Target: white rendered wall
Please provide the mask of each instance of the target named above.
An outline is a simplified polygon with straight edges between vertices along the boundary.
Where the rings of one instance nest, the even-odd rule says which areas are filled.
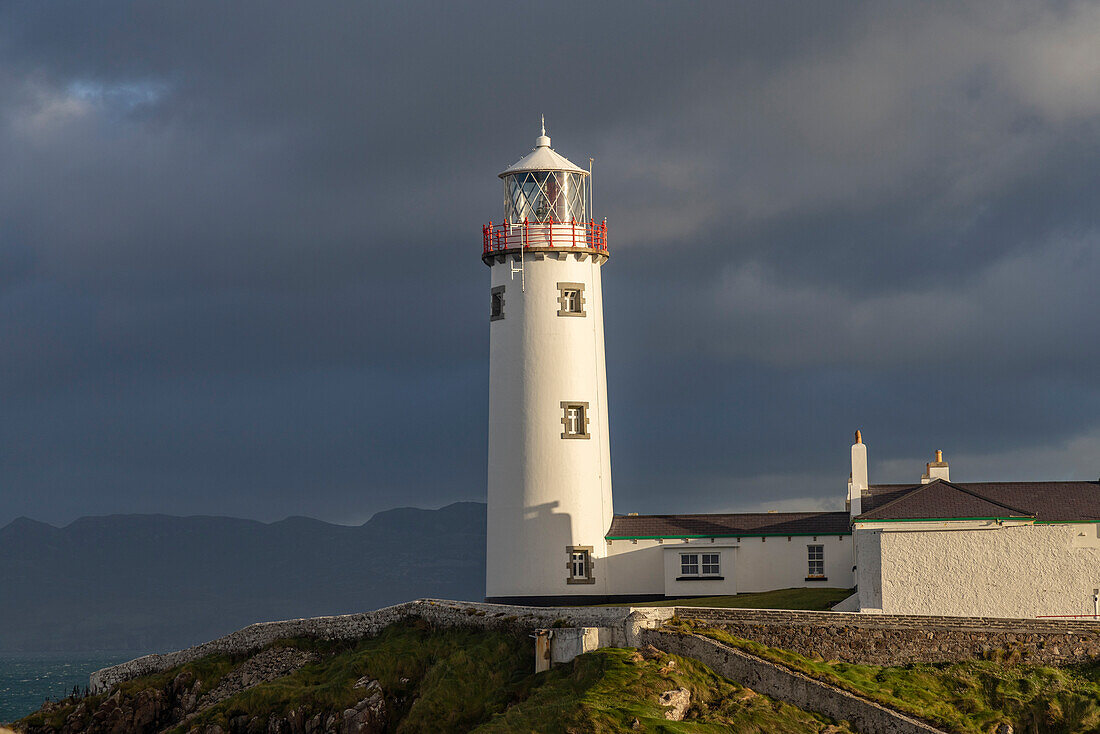
[[[669,597],[712,596],[732,595],[737,594],[738,546],[716,542],[712,544],[708,540],[706,543],[665,545],[663,549],[664,561],[664,594]],[[719,554],[719,568],[721,580],[685,579],[677,580],[682,574],[681,557],[683,553],[695,555],[712,554]]]
[[[853,548],[851,535],[813,536],[791,536],[789,542],[786,536],[759,538],[743,538],[739,555],[738,592],[743,593],[802,587],[812,588],[817,587],[849,588],[855,585]],[[807,581],[808,563],[807,545],[822,545],[824,549],[824,567],[826,580]]]
[[[613,540],[607,547],[607,564],[611,569],[608,594],[624,595],[639,594],[662,594],[672,598],[690,596],[760,592],[788,588],[840,587],[849,588],[855,585],[853,542],[850,535],[813,536],[743,537],[737,542],[730,538],[690,539],[686,545],[680,539],[661,542],[654,540]],[[680,552],[704,553],[721,552],[721,571],[726,581],[677,581]],[[808,563],[807,545],[823,545],[826,580],[807,581]]]
[[[504,286],[504,318],[490,322],[490,354],[487,571],[486,596],[494,597],[607,594],[608,573],[602,562],[606,548],[605,537],[612,515],[600,266],[591,258],[564,251],[547,255],[525,254],[523,288],[518,272],[513,279],[508,261],[492,263],[491,287]],[[562,439],[562,401],[588,403],[588,439]],[[594,584],[568,584],[568,546],[592,546]],[[559,316],[559,282],[584,283],[584,316]]]
[[[1094,614],[1092,590],[1100,587],[1100,524],[1030,525],[998,525],[986,522],[982,528],[975,523],[970,529],[882,529],[880,534],[881,610],[886,613],[1029,618],[1046,615]],[[860,567],[861,604],[865,573]],[[871,547],[861,558],[876,555]],[[867,576],[873,576],[873,568],[868,568]]]

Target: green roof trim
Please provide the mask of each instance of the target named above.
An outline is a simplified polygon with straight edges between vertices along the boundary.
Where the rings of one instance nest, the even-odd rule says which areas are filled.
[[[641,540],[645,539],[662,540],[667,540],[713,538],[791,537],[822,537],[851,535],[851,530],[843,532],[789,533],[769,533],[765,534],[757,533],[723,534],[707,534],[697,535],[687,534],[643,536],[605,536],[605,540]]]
[[[1042,525],[1051,524],[1095,524],[1100,523],[1100,520],[1036,520],[1033,524],[1044,524]]]
[[[1010,517],[960,517],[938,518],[906,518],[874,519],[872,518],[860,520],[858,516],[853,522],[857,524],[868,523],[897,522],[944,522],[989,520],[998,521],[1021,521],[1034,520],[1033,516],[1014,516]]]

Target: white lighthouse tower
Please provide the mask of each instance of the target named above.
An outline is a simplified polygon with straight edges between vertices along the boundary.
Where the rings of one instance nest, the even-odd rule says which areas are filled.
[[[606,596],[608,585],[601,560],[606,556],[604,538],[612,518],[612,500],[601,278],[601,265],[608,260],[605,224],[592,221],[590,174],[553,150],[544,128],[533,150],[499,175],[504,185],[504,221],[484,226],[483,260],[491,271],[489,427],[486,597],[491,601],[545,604]]]

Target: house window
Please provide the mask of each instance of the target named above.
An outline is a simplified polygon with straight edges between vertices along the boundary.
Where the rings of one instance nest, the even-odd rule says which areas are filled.
[[[824,549],[823,545],[808,545],[808,577],[824,577]]]
[[[676,580],[722,580],[723,578],[720,574],[720,562],[718,553],[680,553],[680,575]]]
[[[592,570],[592,560],[591,553],[593,549],[589,546],[567,546],[568,560],[568,571],[567,584],[591,584],[595,582]]]
[[[699,575],[699,554],[681,554],[681,575],[686,576],[695,576]]]
[[[586,439],[590,438],[588,431],[588,402],[565,402],[560,403],[563,412],[561,421],[563,426],[563,431],[561,435],[562,439]]]
[[[558,300],[559,306],[558,316],[585,316],[584,283],[579,283],[559,282],[557,285],[559,292]]]
[[[499,286],[491,289],[491,321],[500,320],[504,318],[504,298],[505,286]]]

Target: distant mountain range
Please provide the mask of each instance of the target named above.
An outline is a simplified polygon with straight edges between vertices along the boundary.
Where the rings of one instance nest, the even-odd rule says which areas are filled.
[[[458,503],[436,510],[404,508],[378,513],[361,526],[341,526],[298,516],[268,524],[250,520],[206,516],[120,515],[82,518],[61,529],[21,517],[0,530],[0,651],[168,650],[206,641],[254,622],[363,611],[414,598],[429,596],[476,601],[484,596],[485,540],[485,504]]]

